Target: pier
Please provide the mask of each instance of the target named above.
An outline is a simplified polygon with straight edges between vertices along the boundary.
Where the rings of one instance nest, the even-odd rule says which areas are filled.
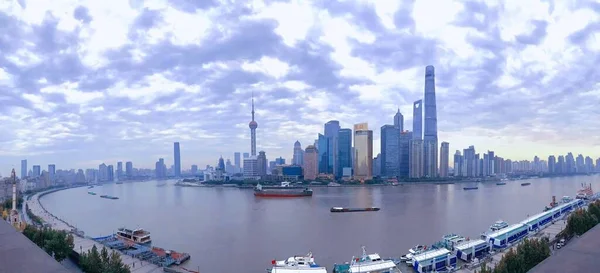
[[[45,192],[38,193],[24,200],[33,214],[39,217],[51,228],[57,230],[63,230],[69,233],[72,233],[74,238],[74,251],[80,254],[85,253],[94,246],[100,251],[104,246],[100,243],[95,241],[91,238],[72,232],[75,228],[75,227],[47,211],[39,201],[39,196],[52,191],[47,191]],[[154,264],[134,257],[115,250],[119,254],[123,264],[128,265],[132,273],[166,272],[165,268],[159,266]],[[176,267],[170,267],[167,272],[184,272],[188,273],[193,271],[178,268]]]

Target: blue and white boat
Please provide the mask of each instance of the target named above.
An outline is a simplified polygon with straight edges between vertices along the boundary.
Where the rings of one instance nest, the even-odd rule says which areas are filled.
[[[494,232],[505,228],[509,226],[510,225],[506,222],[501,220],[499,220],[494,223],[494,224],[490,226],[490,231]]]
[[[343,264],[338,265],[334,265],[333,273],[401,273],[396,264],[393,260],[386,259],[382,259],[377,253],[367,255],[364,245],[362,248],[362,254],[361,258],[357,258],[353,257],[351,262]]]
[[[286,260],[279,260],[281,261],[273,260],[272,262],[273,268],[267,270],[268,273],[327,273],[326,268],[319,265],[314,262],[314,257],[310,251],[307,255],[298,255],[291,257]]]

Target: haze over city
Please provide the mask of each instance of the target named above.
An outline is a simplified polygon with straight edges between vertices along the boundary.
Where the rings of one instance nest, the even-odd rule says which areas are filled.
[[[430,1],[319,2],[241,1],[235,4],[201,0],[199,6],[183,1],[67,1],[60,3],[41,1],[5,1],[0,4],[0,21],[3,27],[0,39],[0,121],[0,173],[5,176],[25,158],[32,164],[56,164],[58,168],[96,168],[101,162],[134,161],[137,167],[151,168],[158,157],[173,163],[173,142],[181,142],[181,166],[186,169],[193,165],[215,165],[219,156],[233,159],[233,152],[249,152],[251,99],[254,93],[257,127],[257,149],[265,151],[270,160],[280,156],[290,159],[296,139],[305,147],[314,142],[328,120],[339,120],[342,128],[351,128],[355,123],[368,122],[373,134],[374,155],[380,151],[380,126],[391,123],[398,108],[404,116],[405,129],[412,129],[412,102],[423,98],[426,65],[435,65],[438,140],[450,142],[450,153],[473,145],[480,150],[493,150],[512,160],[532,159],[535,154],[545,159],[550,154],[583,153],[597,159],[600,153],[599,119],[595,118],[600,100],[599,44],[600,4],[590,1],[503,1],[499,4],[436,0]]]

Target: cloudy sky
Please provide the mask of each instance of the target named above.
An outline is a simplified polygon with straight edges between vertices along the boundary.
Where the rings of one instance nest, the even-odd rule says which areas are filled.
[[[444,0],[309,1],[157,0],[52,1],[0,0],[0,173],[7,175],[13,166],[19,171],[20,159],[28,159],[30,165],[56,163],[58,168],[93,168],[102,162],[133,161],[135,167],[151,167],[160,156],[172,165],[172,142],[181,141],[183,169],[193,164],[214,165],[220,155],[233,159],[233,151],[249,152],[250,98],[255,93],[258,150],[265,150],[269,159],[281,156],[290,160],[294,141],[299,140],[304,147],[313,142],[327,120],[335,119],[348,129],[353,123],[368,122],[375,135],[374,150],[379,152],[379,127],[390,122],[398,108],[405,116],[406,129],[412,129],[412,102],[423,97],[425,65],[436,66],[439,141],[448,141],[452,152],[474,144],[478,151],[493,150],[500,156],[519,160],[571,152],[600,157],[600,71],[594,66],[600,63],[600,4],[593,0],[448,1]]]

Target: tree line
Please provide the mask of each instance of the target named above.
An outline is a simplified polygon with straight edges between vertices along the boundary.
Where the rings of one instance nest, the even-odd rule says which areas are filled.
[[[545,259],[550,256],[549,238],[543,238],[541,239],[524,239],[522,243],[517,246],[516,251],[512,248],[509,249],[495,267],[494,269],[489,268],[486,263],[482,263],[479,273],[525,273],[527,272]]]
[[[89,252],[80,254],[79,263],[80,268],[87,273],[131,273],[129,266],[123,264],[118,252],[113,251],[109,254],[107,249],[103,246],[102,250],[99,252],[95,245],[91,249],[87,251]]]
[[[595,202],[588,204],[588,210],[580,209],[572,213],[567,220],[567,224],[564,231],[560,233],[557,237],[570,237],[583,234],[598,224],[600,219],[600,200],[596,200]]]
[[[37,228],[34,226],[29,225],[24,229],[23,234],[57,261],[60,262],[69,256],[74,246],[74,239],[72,235],[68,234],[64,231],[60,231],[47,228]]]

